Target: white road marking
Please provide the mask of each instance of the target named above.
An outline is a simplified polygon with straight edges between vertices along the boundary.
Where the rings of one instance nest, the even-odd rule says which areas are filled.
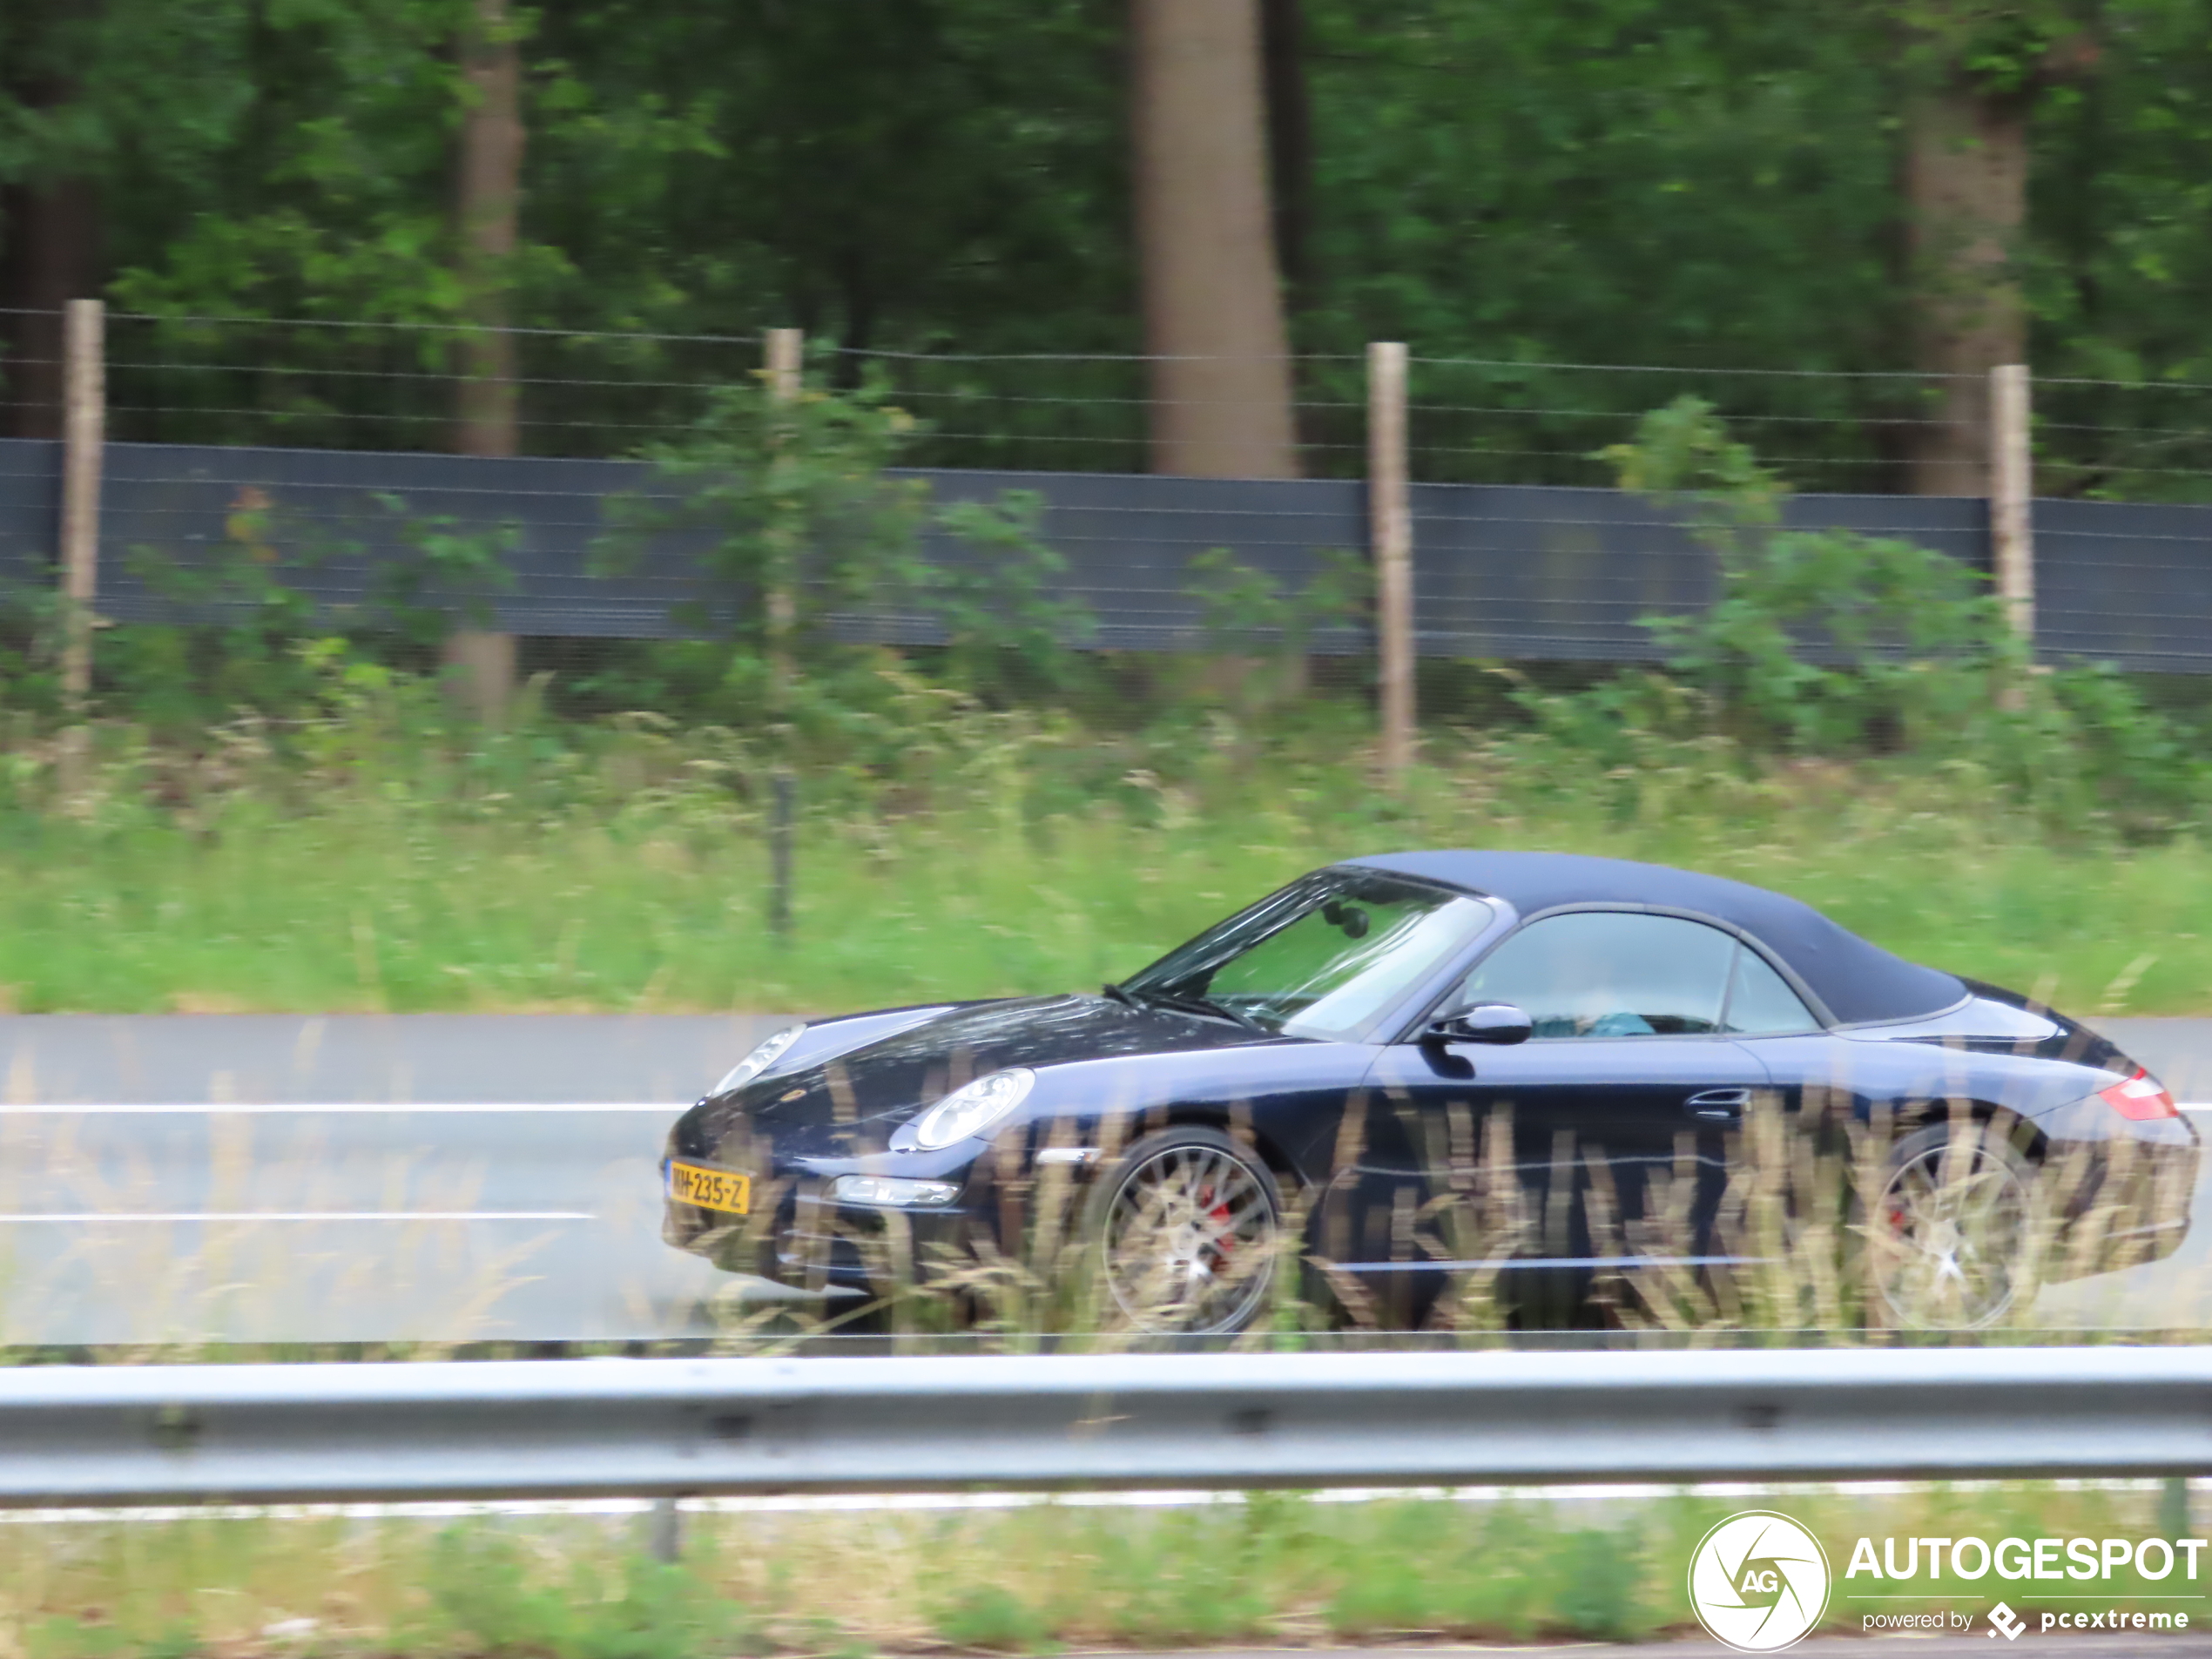
[[[305,1103],[232,1102],[131,1103],[36,1102],[32,1103],[0,1103],[0,1118],[14,1115],[309,1114],[618,1113],[655,1113],[675,1116],[690,1109],[690,1102],[556,1103],[499,1102],[482,1103],[341,1102]]]
[[[558,1220],[597,1220],[594,1211],[402,1211],[247,1212],[101,1212],[0,1213],[0,1224],[30,1224],[315,1222],[446,1222],[486,1220],[554,1221]]]

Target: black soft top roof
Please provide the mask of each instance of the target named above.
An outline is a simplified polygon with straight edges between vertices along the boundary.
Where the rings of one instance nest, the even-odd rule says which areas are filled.
[[[1953,975],[1905,961],[1853,934],[1802,902],[1767,890],[1717,877],[1656,865],[1574,854],[1527,852],[1435,851],[1390,854],[1346,860],[1348,864],[1428,880],[1506,900],[1525,918],[1559,906],[1599,903],[1640,905],[1703,914],[1732,925],[1759,941],[1811,988],[1840,1024],[1912,1019],[1950,1008],[1968,995],[1965,983]]]

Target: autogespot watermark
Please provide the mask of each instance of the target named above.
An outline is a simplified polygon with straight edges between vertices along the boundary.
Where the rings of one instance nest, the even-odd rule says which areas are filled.
[[[1707,1533],[1693,1554],[1689,1575],[1689,1597],[1701,1623],[1718,1642],[1740,1651],[1767,1654],[1794,1645],[1817,1625],[1827,1607],[1831,1575],[1826,1555],[1817,1539],[1801,1524],[1780,1514],[1754,1511],[1730,1517]]]
[[[1770,1653],[1793,1646],[1823,1623],[1832,1592],[1845,1603],[1858,1603],[1863,1633],[1970,1632],[2014,1641],[2023,1635],[2124,1632],[2150,1635],[2188,1631],[2207,1594],[2198,1582],[2206,1539],[1865,1537],[1855,1541],[1839,1585],[1820,1540],[1801,1522],[1776,1512],[1753,1511],[1730,1516],[1704,1534],[1691,1558],[1688,1585],[1692,1608],[1709,1635],[1738,1652]],[[2047,1605],[2023,1615],[1999,1598],[1978,1622],[1975,1608],[1926,1605],[1980,1599],[1997,1586],[1992,1580],[2016,1583],[2006,1594]]]

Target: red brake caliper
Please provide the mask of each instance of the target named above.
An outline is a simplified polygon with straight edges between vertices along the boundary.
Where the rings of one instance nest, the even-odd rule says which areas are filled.
[[[1231,1211],[1225,1202],[1211,1203],[1217,1190],[1210,1186],[1202,1190],[1200,1200],[1201,1205],[1209,1205],[1205,1212],[1218,1224],[1213,1244],[1218,1255],[1224,1258],[1233,1251],[1235,1242],[1229,1228]]]

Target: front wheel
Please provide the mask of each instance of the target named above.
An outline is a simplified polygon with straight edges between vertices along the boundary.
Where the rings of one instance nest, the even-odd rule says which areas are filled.
[[[1261,1312],[1285,1244],[1282,1198],[1274,1175],[1254,1151],[1218,1131],[1194,1125],[1157,1131],[1136,1142],[1095,1190],[1091,1235],[1098,1241],[1109,1313],[1127,1328],[1158,1334],[1222,1335],[1244,1330]]]

